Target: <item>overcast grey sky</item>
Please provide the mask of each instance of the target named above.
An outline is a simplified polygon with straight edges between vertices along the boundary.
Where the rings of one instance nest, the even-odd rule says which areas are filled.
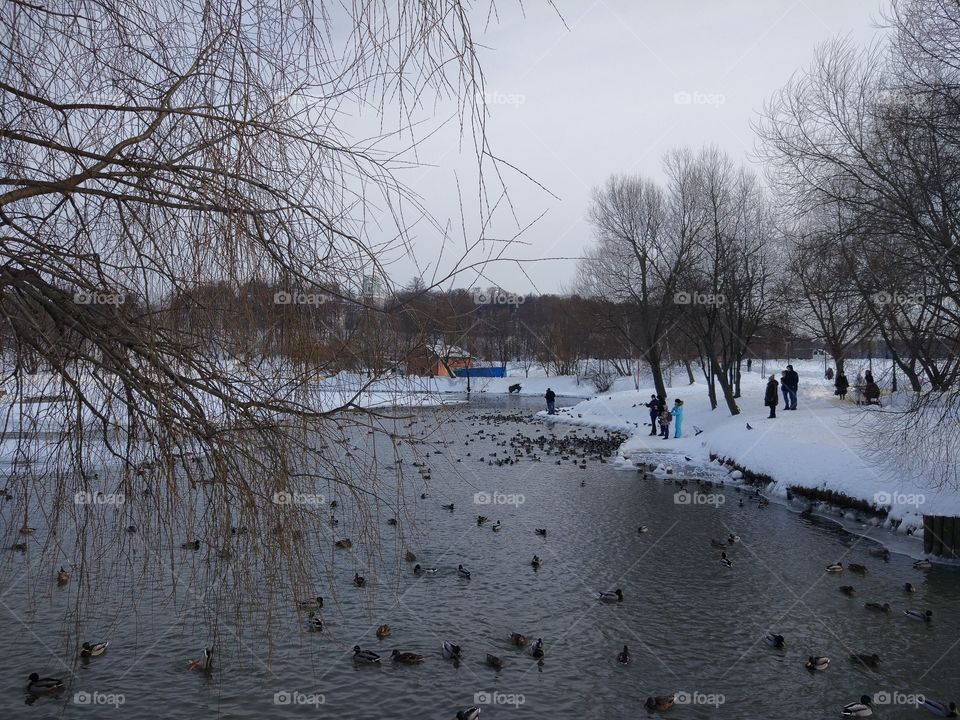
[[[484,236],[507,239],[545,212],[544,216],[521,236],[524,246],[515,246],[506,254],[522,258],[577,257],[592,239],[586,216],[591,190],[612,173],[638,172],[659,178],[661,157],[670,147],[714,143],[739,161],[748,162],[755,143],[750,124],[767,98],[810,62],[817,45],[843,34],[865,45],[878,38],[879,0],[555,0],[563,21],[545,0],[525,0],[525,18],[517,2],[499,0],[500,19],[485,30],[477,23],[490,115],[487,130],[494,151],[544,185],[556,198],[514,172],[506,173],[513,211],[502,205]],[[442,268],[464,247],[456,180],[463,191],[467,238],[481,234],[471,141],[458,142],[459,127],[446,126],[420,148],[420,160],[431,165],[402,175],[439,221],[453,220]],[[495,265],[486,272],[489,280],[515,292],[557,292],[572,285],[575,263],[572,259]],[[416,232],[416,253],[424,267],[434,261],[440,236],[422,224]],[[394,282],[403,283],[418,272],[412,261],[403,258],[389,268]],[[489,285],[490,281],[465,274],[454,285]],[[436,119],[455,110],[441,104],[429,110]]]

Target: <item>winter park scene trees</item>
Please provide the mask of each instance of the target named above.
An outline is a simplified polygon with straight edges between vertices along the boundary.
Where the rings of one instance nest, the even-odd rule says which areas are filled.
[[[9,0],[0,6],[0,359],[0,624],[8,643],[0,665],[0,718],[122,717],[567,718],[623,716],[696,718],[958,717],[960,676],[960,6],[953,0],[637,3],[263,0]]]

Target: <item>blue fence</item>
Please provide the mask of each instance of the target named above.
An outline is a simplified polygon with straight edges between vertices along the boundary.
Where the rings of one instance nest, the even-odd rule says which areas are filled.
[[[469,377],[506,377],[505,367],[497,366],[490,367],[477,367],[457,369],[455,372],[458,378]]]

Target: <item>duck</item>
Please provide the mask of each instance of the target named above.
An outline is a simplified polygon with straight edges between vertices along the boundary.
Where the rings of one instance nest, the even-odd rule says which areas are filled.
[[[649,696],[645,702],[645,708],[649,710],[665,711],[673,707],[675,700],[675,696],[671,695],[669,696]]]
[[[820,656],[810,656],[805,664],[805,667],[810,670],[822,671],[828,669],[831,660],[828,657]]]
[[[392,629],[388,625],[384,624],[378,627],[376,631],[376,635],[378,639],[383,639],[392,635]]]
[[[721,561],[720,559],[721,564],[728,568],[732,567],[732,563],[727,556],[725,552],[722,552],[721,555]]]
[[[512,645],[519,647],[523,647],[527,645],[528,639],[525,635],[518,633],[512,633],[510,637],[510,641]]]
[[[64,681],[59,678],[42,678],[35,672],[30,674],[28,678],[29,682],[27,687],[27,691],[32,694],[38,694],[49,693],[57,691],[64,687]]]
[[[727,537],[727,542],[730,544],[738,543],[741,539],[739,535],[733,534],[732,533]]]
[[[502,524],[500,520],[498,520],[491,528],[493,532],[499,532],[502,528]]]
[[[16,551],[25,552],[27,549],[27,544],[20,542],[14,542],[11,546],[11,550]]]
[[[323,608],[324,599],[320,596],[309,600],[297,601],[296,604],[297,609],[316,609]]]
[[[531,649],[531,654],[534,658],[541,659],[543,658],[545,654],[543,642],[541,638],[538,638]]]
[[[930,623],[932,619],[932,610],[921,611],[910,609],[904,610],[904,615],[911,619]]]
[[[546,538],[547,532],[548,531],[544,528],[536,528],[535,530],[535,534]]]
[[[872,611],[885,613],[889,613],[890,607],[889,603],[885,603],[881,604],[872,602],[865,603],[865,608]]]
[[[642,525],[638,527],[638,534],[645,534],[649,532],[649,530],[648,526]]]
[[[859,663],[869,668],[877,668],[880,662],[880,657],[876,654],[861,654],[851,654],[850,659],[854,662]]]
[[[491,667],[497,670],[501,670],[503,666],[503,662],[501,658],[497,656],[490,654],[486,654],[486,664]]]
[[[916,592],[917,588],[911,583],[908,582],[904,584],[902,588],[905,592],[910,593]]]
[[[405,561],[410,562],[416,562],[417,558],[417,556],[412,552],[408,550],[405,553]]]
[[[628,645],[624,645],[623,649],[617,656],[617,661],[623,664],[627,664],[632,661],[632,657],[628,649]]]
[[[844,585],[839,587],[839,591],[846,595],[846,596],[851,597],[856,593],[854,586]]]
[[[58,585],[62,586],[68,583],[70,578],[69,575],[62,566],[57,573],[57,581]]]
[[[886,559],[890,558],[890,552],[886,547],[882,547],[869,548],[869,553],[871,556]]]
[[[955,702],[950,702],[947,704],[925,697],[920,706],[929,712],[940,717],[954,718],[958,717],[958,710]]]
[[[770,632],[765,634],[765,639],[768,645],[772,647],[779,648],[784,648],[785,646],[784,636]]]
[[[542,564],[542,560],[536,555],[534,555],[531,564],[534,569],[539,569]]]
[[[387,524],[391,526],[396,526],[397,524],[397,519],[395,518],[390,518],[387,520]]]
[[[837,562],[832,564],[831,564],[826,567],[826,571],[829,573],[838,573],[843,571],[843,566],[841,562]]]
[[[452,503],[447,505],[442,505],[443,509],[453,512],[456,506]]]
[[[489,518],[487,516],[479,515],[477,517],[477,526],[481,526],[488,521]]]
[[[200,540],[190,541],[184,542],[181,546],[182,549],[189,550],[199,550],[201,545]]]
[[[871,698],[866,695],[862,695],[859,702],[853,702],[848,704],[841,709],[841,717],[863,717],[868,718],[873,716],[873,711],[871,705]]]
[[[424,656],[411,652],[405,652],[394,649],[391,654],[391,657],[394,662],[411,665],[416,664],[421,664],[424,660]]]
[[[366,582],[365,578],[357,573],[356,572],[353,580],[353,584],[358,588],[362,588],[365,586]]]
[[[619,588],[613,591],[599,591],[597,597],[598,600],[605,603],[615,603],[623,601],[623,591]]]
[[[456,715],[454,720],[478,720],[480,713],[480,707],[475,706],[459,711]]]
[[[867,568],[861,564],[853,563],[848,564],[848,568],[851,572],[863,575],[867,574]]]
[[[204,647],[202,659],[195,660],[191,660],[189,664],[189,669],[192,670],[200,669],[208,673],[212,671],[213,657],[213,652],[212,648]]]
[[[472,574],[460,564],[458,567],[458,574],[461,578],[470,579]]]
[[[439,571],[435,568],[424,568],[418,564],[414,568],[414,575],[434,575]]]
[[[928,570],[932,568],[932,562],[927,559],[923,559],[913,562],[913,568],[919,570]]]
[[[353,659],[355,663],[374,664],[380,663],[380,655],[374,652],[367,650],[362,650],[360,646],[358,645],[353,647]]]
[[[36,532],[36,528],[32,527],[29,527],[25,525],[20,529],[20,533],[26,535],[32,534]]]
[[[445,659],[458,659],[462,658],[462,649],[460,646],[445,640],[442,644],[442,654]]]
[[[87,658],[101,656],[107,649],[110,642],[101,642],[93,643],[85,642],[81,644],[80,656]]]
[[[316,615],[316,613],[311,611],[308,616],[307,625],[309,630],[313,632],[320,632],[324,630],[324,624],[322,618]]]
[[[349,538],[345,538],[340,540],[335,541],[334,546],[338,549],[348,549],[352,548],[352,540]]]

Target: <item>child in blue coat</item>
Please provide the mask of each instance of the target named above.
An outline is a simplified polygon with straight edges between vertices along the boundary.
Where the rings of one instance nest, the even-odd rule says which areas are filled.
[[[679,399],[675,399],[675,404],[671,411],[671,414],[674,419],[674,432],[675,430],[674,438],[680,438],[684,411],[683,406],[683,401]]]

